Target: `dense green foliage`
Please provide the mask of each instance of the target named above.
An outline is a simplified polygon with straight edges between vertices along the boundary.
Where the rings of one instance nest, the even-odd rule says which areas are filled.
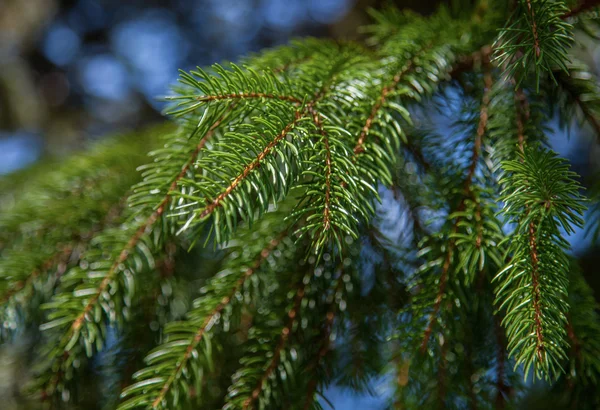
[[[597,34],[590,0],[578,6],[555,0],[480,1],[456,1],[428,18],[392,9],[373,12],[374,24],[364,28],[366,44],[307,39],[245,58],[241,63],[182,72],[168,111],[176,125],[107,141],[86,153],[59,163],[43,164],[0,182],[0,290],[3,340],[8,344],[29,335],[34,342],[31,382],[19,390],[51,407],[141,409],[319,409],[327,406],[325,390],[332,382],[356,391],[369,390],[374,377],[391,374],[389,408],[509,408],[522,406],[537,388],[552,394],[559,406],[596,409],[600,400],[600,324],[593,295],[569,251],[568,235],[583,226],[586,201],[576,175],[546,141],[547,124],[556,112],[564,125],[576,118],[598,130],[600,87],[588,68],[568,55],[578,36]],[[600,186],[590,191],[589,233],[598,241]],[[435,129],[432,112],[449,120],[448,130]]]

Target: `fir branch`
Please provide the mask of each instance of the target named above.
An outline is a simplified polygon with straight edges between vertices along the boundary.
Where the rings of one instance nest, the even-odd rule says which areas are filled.
[[[391,83],[383,88],[379,97],[374,104],[368,117],[363,127],[353,150],[354,154],[357,155],[364,151],[363,145],[377,115],[382,108],[388,94],[395,89],[403,78],[405,74],[409,72],[413,67],[415,61],[411,58],[406,64],[393,78]]]
[[[309,130],[303,124],[311,119],[311,115],[317,102],[321,99],[333,79],[331,74],[326,71],[321,87],[316,91],[310,83],[300,89],[306,94],[311,93],[315,96],[290,113],[289,108],[273,102],[265,108],[264,117],[248,123],[240,124],[238,130],[229,133],[212,149],[207,151],[197,164],[198,168],[207,170],[204,175],[200,175],[198,181],[190,184],[194,195],[183,195],[187,203],[180,207],[181,215],[185,215],[187,219],[180,232],[198,226],[211,216],[214,221],[227,221],[227,225],[213,224],[216,240],[221,241],[229,239],[234,230],[239,216],[250,221],[267,210],[271,198],[275,203],[286,195],[287,191],[298,176],[296,171],[300,166],[297,153],[304,143],[299,137],[308,134]],[[280,165],[280,160],[286,164],[286,172],[274,172]],[[240,149],[233,160],[231,153],[232,146],[236,146]],[[258,198],[249,197],[245,190],[256,191]],[[254,140],[248,140],[246,134],[253,134],[258,137]],[[253,198],[243,204],[242,198]],[[206,76],[206,82],[215,81]],[[242,163],[239,155],[242,151]]]
[[[568,245],[559,232],[559,226],[568,233],[573,231],[572,225],[580,226],[583,222],[580,216],[583,210],[574,173],[568,170],[568,166],[553,153],[535,148],[519,152],[519,161],[504,161],[503,166],[505,174],[502,178],[504,207],[502,212],[518,225],[515,232],[506,239],[510,241],[508,254],[512,259],[497,275],[496,301],[500,310],[507,309],[503,324],[507,328],[509,352],[516,358],[516,365],[525,364],[525,377],[533,366],[535,377],[555,378],[561,371],[561,361],[565,358],[566,314],[568,307],[565,300],[568,279],[565,271],[568,267],[565,252]]]
[[[500,33],[494,44],[495,58],[499,66],[503,68],[508,79],[518,77],[517,86],[531,69],[535,72],[537,88],[539,89],[539,78],[542,70],[551,74],[552,67],[556,65],[566,72],[567,51],[572,41],[572,26],[561,18],[568,10],[563,1],[537,0],[519,0],[509,24]]]
[[[96,145],[94,152],[65,160],[62,164],[55,164],[52,170],[39,175],[37,180],[29,181],[29,189],[15,202],[14,207],[3,212],[0,218],[0,232],[14,236],[11,245],[2,251],[0,260],[1,292],[4,304],[2,311],[6,329],[10,328],[18,319],[30,324],[31,313],[37,308],[37,304],[49,297],[63,272],[79,262],[78,256],[72,258],[62,254],[60,247],[73,250],[85,249],[94,236],[107,227],[113,225],[123,208],[123,198],[129,188],[139,177],[132,166],[141,163],[145,157],[144,150],[156,143],[155,134],[172,127],[161,126],[144,132],[133,141],[127,135],[113,138]],[[54,278],[44,275],[54,269]],[[45,282],[41,279],[52,279]]]
[[[325,154],[325,194],[323,206],[323,231],[326,232],[330,229],[331,225],[330,217],[331,197],[332,160],[332,154],[329,142],[329,137],[324,129],[320,114],[315,111],[314,108],[311,108],[311,115],[315,126],[321,136],[321,142],[322,142]]]
[[[6,329],[37,311],[20,300],[30,288],[32,306],[45,299],[53,281],[40,280],[56,268],[61,280],[45,310],[41,349],[35,359],[36,389],[56,403],[84,389],[83,379],[116,331],[119,344],[147,352],[146,365],[132,376],[133,384],[122,391],[120,409],[175,409],[224,405],[224,409],[322,407],[317,398],[334,377],[339,385],[370,391],[369,379],[382,373],[390,353],[385,347],[391,329],[401,326],[398,402],[403,408],[512,406],[518,397],[509,362],[550,381],[573,404],[593,405],[600,373],[596,303],[572,265],[565,236],[582,223],[582,201],[574,174],[563,161],[541,146],[554,95],[562,118],[582,117],[596,129],[597,87],[586,69],[567,64],[572,28],[565,20],[591,7],[587,0],[568,12],[562,0],[517,0],[513,16],[497,38],[496,61],[504,68],[509,80],[494,82],[488,43],[509,12],[503,4],[460,2],[427,18],[388,10],[369,28],[371,49],[355,43],[306,39],[243,59],[244,63],[183,72],[170,111],[181,128],[164,136],[164,147],[155,150],[128,198],[130,211],[116,210],[110,223],[101,222],[139,175],[132,172],[142,155],[132,155],[130,162],[108,149],[78,165],[68,160],[52,178],[36,172],[18,180],[32,185],[32,192],[0,192],[0,298],[8,308]],[[380,192],[385,205],[392,195],[381,186],[390,186],[410,211],[435,220],[428,228],[394,226],[400,242],[414,243],[413,236],[424,237],[417,250],[381,242],[377,232],[363,230],[377,214]],[[429,118],[419,114],[424,109],[447,108],[459,100],[462,111],[451,109],[452,139],[425,132]],[[182,305],[177,312],[149,316],[154,300]],[[160,281],[187,287],[183,299],[153,288]],[[148,143],[135,140],[109,146],[135,154],[143,153]],[[185,254],[181,248],[214,240],[215,249]],[[130,367],[108,359],[110,371],[128,380]],[[341,344],[332,347],[336,322],[349,325]],[[204,285],[184,319],[179,321],[198,280]],[[545,81],[542,95],[528,77],[533,71]],[[143,348],[131,340],[145,327]],[[358,270],[350,277],[332,266]],[[344,290],[358,289],[352,298],[342,295]],[[497,218],[498,201],[503,205],[502,218]],[[490,274],[494,291],[487,293]]]
[[[87,353],[91,356],[91,346],[95,340],[98,349],[102,346],[101,337],[94,322],[99,322],[96,314],[92,315],[92,310],[97,311],[98,308],[105,311],[107,307],[101,300],[106,298],[107,290],[122,273],[126,262],[130,262],[130,257],[138,252],[142,253],[144,258],[148,260],[148,267],[154,263],[148,259],[148,255],[158,251],[159,246],[149,253],[145,244],[154,225],[164,213],[171,198],[170,192],[185,175],[200,150],[214,133],[223,118],[221,117],[212,124],[177,174],[173,177],[168,189],[151,213],[140,222],[133,220],[124,231],[104,233],[95,239],[103,239],[112,246],[110,264],[101,275],[88,276],[73,272],[72,277],[82,287],[71,294],[64,292],[58,293],[46,307],[55,311],[48,316],[53,320],[41,326],[41,330],[60,329],[62,336],[57,330],[58,342],[51,348],[55,356],[44,365],[40,376],[50,371],[59,372],[70,356],[71,352],[81,337],[86,345]],[[59,378],[53,377],[44,388],[44,396],[49,396],[57,390]],[[92,250],[87,257],[93,260],[98,256]],[[145,205],[137,210],[142,213],[148,209],[146,200]],[[136,263],[135,272],[139,273],[144,268]],[[67,300],[73,300],[77,303],[67,304]],[[83,332],[84,325],[90,328]],[[132,284],[128,282],[129,292]],[[108,296],[114,300],[115,296]],[[152,199],[157,195],[153,193]]]
[[[171,199],[171,195],[167,193],[158,205],[156,210],[144,221],[139,225],[133,234],[129,239],[119,254],[118,258],[113,263],[100,283],[94,295],[90,298],[80,314],[73,322],[71,326],[71,331],[65,336],[67,340],[71,339],[72,335],[79,330],[91,310],[98,301],[101,295],[118,273],[118,267],[126,261],[142,236],[146,234],[147,230],[151,228],[162,215]],[[169,192],[173,191],[177,187],[177,183],[183,178],[203,147],[213,135],[216,128],[221,124],[223,117],[221,117],[211,125],[207,132],[201,139],[196,147],[187,163],[184,165],[179,174],[175,176],[169,188]]]
[[[340,250],[344,247],[342,239],[344,234],[351,235],[356,221],[353,211],[360,212],[361,203],[352,204],[349,200],[352,196],[349,188],[356,188],[357,182],[349,178],[354,172],[353,165],[347,160],[349,149],[343,137],[346,131],[330,122],[334,114],[336,99],[343,97],[346,76],[351,68],[361,68],[366,60],[362,58],[350,58],[345,53],[330,66],[331,81],[322,85],[317,93],[314,101],[307,105],[314,127],[314,135],[318,138],[316,142],[305,146],[307,160],[302,174],[308,180],[302,184],[307,187],[292,217],[305,218],[306,223],[296,231],[300,236],[309,234],[313,241],[313,252],[320,258],[324,249],[332,244]]]
[[[290,361],[284,363],[287,347],[294,333],[299,332],[301,328],[297,324],[300,318],[303,302],[307,297],[315,270],[311,269],[310,273],[302,275],[301,281],[292,287],[294,296],[291,306],[286,312],[282,328],[279,320],[273,321],[268,319],[280,313],[273,311],[268,315],[264,314],[256,322],[251,330],[251,340],[247,342],[245,359],[239,361],[243,366],[236,371],[232,377],[233,383],[228,389],[226,400],[223,410],[264,408],[269,403],[280,404],[281,400],[287,401],[287,396],[282,396],[281,389],[287,390],[288,386],[282,385],[287,381],[293,382],[294,376]],[[269,379],[276,379],[271,386]],[[293,358],[294,352],[289,353]]]
[[[533,39],[533,45],[536,57],[539,59],[541,54],[540,41],[538,36],[536,19],[534,10],[531,3],[532,0],[526,0],[527,10],[531,18],[531,28]]]

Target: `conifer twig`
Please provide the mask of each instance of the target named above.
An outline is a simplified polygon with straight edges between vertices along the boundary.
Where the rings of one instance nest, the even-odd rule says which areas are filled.
[[[389,84],[383,88],[378,98],[373,105],[359,136],[353,151],[355,156],[361,153],[364,149],[364,143],[375,120],[379,112],[383,106],[388,95],[390,93],[395,89],[407,73],[411,71],[414,65],[414,58],[411,58],[402,68],[399,72],[395,74],[390,84]],[[430,45],[424,47],[422,51],[423,51],[432,46]]]
[[[100,283],[92,297],[88,300],[82,311],[71,324],[68,330],[63,336],[60,342],[60,346],[67,346],[72,337],[83,325],[88,318],[90,312],[108,286],[115,275],[119,266],[126,261],[133,250],[148,228],[154,225],[154,224],[164,212],[171,198],[170,192],[175,189],[179,180],[183,178],[197,157],[200,151],[212,136],[225,117],[223,116],[216,120],[204,136],[200,141],[187,162],[183,167],[179,174],[175,177],[168,190],[155,211],[145,220],[141,223],[125,245],[121,251],[118,257],[113,263]],[[59,371],[52,380],[50,384],[53,391],[59,381]],[[60,356],[60,360],[65,361],[69,356],[69,351],[65,350],[63,355]],[[43,391],[43,397],[49,397],[48,388]]]
[[[222,100],[233,100],[256,99],[274,99],[284,101],[291,102],[297,105],[302,104],[302,100],[290,95],[278,95],[269,93],[251,92],[244,93],[235,93],[215,95],[207,95],[194,98],[198,101],[205,102],[217,101]],[[190,98],[187,96],[180,96],[176,97],[172,97],[171,99],[183,99]]]
[[[148,228],[152,226],[164,212],[171,199],[170,192],[176,188],[178,181],[182,179],[188,171],[197,157],[200,151],[213,135],[216,129],[224,119],[223,115],[213,124],[198,144],[187,163],[183,167],[181,171],[175,178],[171,184],[167,193],[159,204],[156,210],[143,222],[138,227],[119,255],[117,259],[110,268],[107,274],[100,284],[97,291],[88,302],[83,311],[72,324],[71,333],[78,330],[82,325],[86,317],[108,285],[113,278],[119,265],[126,261],[128,257]]]
[[[219,206],[224,199],[229,196],[240,183],[245,180],[248,175],[255,169],[259,167],[261,162],[267,155],[271,154],[273,150],[291,131],[294,127],[305,115],[304,110],[297,110],[294,115],[294,120],[287,124],[283,130],[262,150],[250,164],[246,166],[243,170],[225,189],[225,190],[212,200],[202,212],[199,217],[199,219],[203,219],[213,213],[215,209]]]
[[[533,298],[532,302],[534,310],[534,314],[535,332],[537,341],[536,346],[536,353],[540,362],[543,362],[544,349],[544,341],[542,321],[542,314],[540,302],[541,295],[539,281],[539,265],[537,247],[536,228],[535,224],[532,220],[529,224],[528,233],[529,237],[528,241],[530,250],[530,256],[532,267],[531,278]],[[523,89],[519,87],[515,93],[519,109],[517,115],[518,139],[520,152],[524,153],[525,136],[524,133],[524,122],[529,120],[530,115],[528,101]],[[525,161],[522,157],[520,161]]]
[[[324,129],[320,114],[314,110],[314,106],[310,106],[311,115],[314,123],[322,139],[325,151],[325,194],[323,216],[324,231],[328,231],[330,228],[331,184],[332,170],[332,164],[331,149],[329,143],[329,138],[326,131]]]

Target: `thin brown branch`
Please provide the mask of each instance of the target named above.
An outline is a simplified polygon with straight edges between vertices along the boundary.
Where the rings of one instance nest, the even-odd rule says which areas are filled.
[[[288,95],[279,95],[268,93],[250,92],[245,93],[236,93],[213,95],[209,95],[197,97],[196,98],[197,101],[208,102],[212,101],[225,100],[232,100],[255,99],[272,99],[284,101],[291,102],[297,105],[302,104],[302,100],[292,96]]]
[[[545,348],[543,332],[542,319],[543,315],[540,302],[541,294],[539,280],[539,258],[537,248],[536,227],[533,221],[529,225],[529,240],[530,254],[532,266],[532,270],[531,274],[532,280],[532,286],[534,315],[535,331],[537,341],[536,344],[536,353],[540,362],[544,362],[544,352]]]
[[[224,297],[221,301],[204,320],[202,324],[198,329],[191,342],[186,349],[185,353],[174,370],[164,384],[159,394],[152,402],[152,407],[155,408],[162,402],[174,381],[178,378],[192,355],[192,353],[202,339],[207,329],[213,322],[216,316],[220,314],[226,306],[228,306],[238,290],[244,285],[245,281],[257,271],[270,254],[277,246],[286,234],[288,232],[284,232],[276,238],[272,240],[266,247],[262,249],[252,266],[248,268],[235,284],[228,296]]]
[[[324,231],[330,230],[330,218],[331,196],[332,161],[331,152],[328,135],[324,129],[320,114],[316,112],[313,106],[309,107],[314,124],[317,128],[323,142],[326,157],[325,160],[325,195],[323,217]]]
[[[391,83],[383,88],[380,95],[375,103],[372,107],[370,114],[367,118],[365,123],[362,129],[356,144],[353,150],[355,156],[364,151],[364,144],[370,130],[373,125],[377,115],[383,106],[388,95],[388,94],[394,90],[402,79],[414,66],[414,60],[410,59],[407,63],[393,78]]]
[[[240,183],[245,180],[252,171],[260,166],[260,164],[273,150],[291,131],[295,126],[306,114],[306,109],[296,111],[294,115],[294,120],[287,124],[284,128],[258,155],[250,164],[246,166],[240,174],[226,187],[224,191],[208,204],[199,217],[201,220],[214,212],[216,208],[220,206],[222,201],[229,196]]]
[[[534,49],[536,57],[539,58],[541,54],[538,31],[537,30],[537,24],[535,18],[535,12],[532,6],[531,0],[526,0],[527,8],[529,13],[531,17],[531,21],[532,33],[534,41]]]
[[[532,269],[531,275],[532,295],[532,302],[534,310],[534,330],[536,337],[536,354],[540,362],[544,362],[544,341],[542,321],[543,315],[540,302],[541,294],[539,280],[539,257],[537,247],[536,227],[533,221],[529,223],[528,235],[528,239]],[[515,93],[515,97],[518,104],[517,117],[517,123],[519,150],[524,153],[525,134],[524,133],[524,123],[529,120],[530,114],[527,98],[523,90],[519,87]],[[527,208],[526,213],[530,212]]]

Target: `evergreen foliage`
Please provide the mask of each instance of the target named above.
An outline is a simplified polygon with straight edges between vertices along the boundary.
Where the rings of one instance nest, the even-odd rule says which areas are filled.
[[[29,334],[35,341],[31,382],[22,391],[54,408],[90,407],[85,397],[100,393],[106,409],[316,409],[327,408],[326,388],[333,383],[357,391],[369,391],[374,377],[393,375],[389,408],[516,408],[532,395],[533,381],[567,407],[599,408],[600,326],[595,298],[570,253],[567,236],[583,225],[586,202],[590,202],[589,232],[597,243],[600,184],[586,197],[567,161],[551,151],[546,138],[547,124],[555,112],[567,126],[574,117],[598,134],[600,90],[595,76],[569,53],[578,36],[595,35],[593,0],[576,5],[556,0],[480,1],[457,1],[428,18],[390,8],[373,12],[374,23],[364,28],[365,44],[309,38],[244,58],[239,64],[215,65],[182,73],[167,110],[174,123],[142,133],[108,140],[85,153],[59,163],[42,164],[0,182],[0,291],[3,341],[10,344]],[[404,210],[391,228],[384,223],[386,206]],[[449,123],[446,131],[432,127],[431,112]],[[99,365],[105,378],[98,382]]]

